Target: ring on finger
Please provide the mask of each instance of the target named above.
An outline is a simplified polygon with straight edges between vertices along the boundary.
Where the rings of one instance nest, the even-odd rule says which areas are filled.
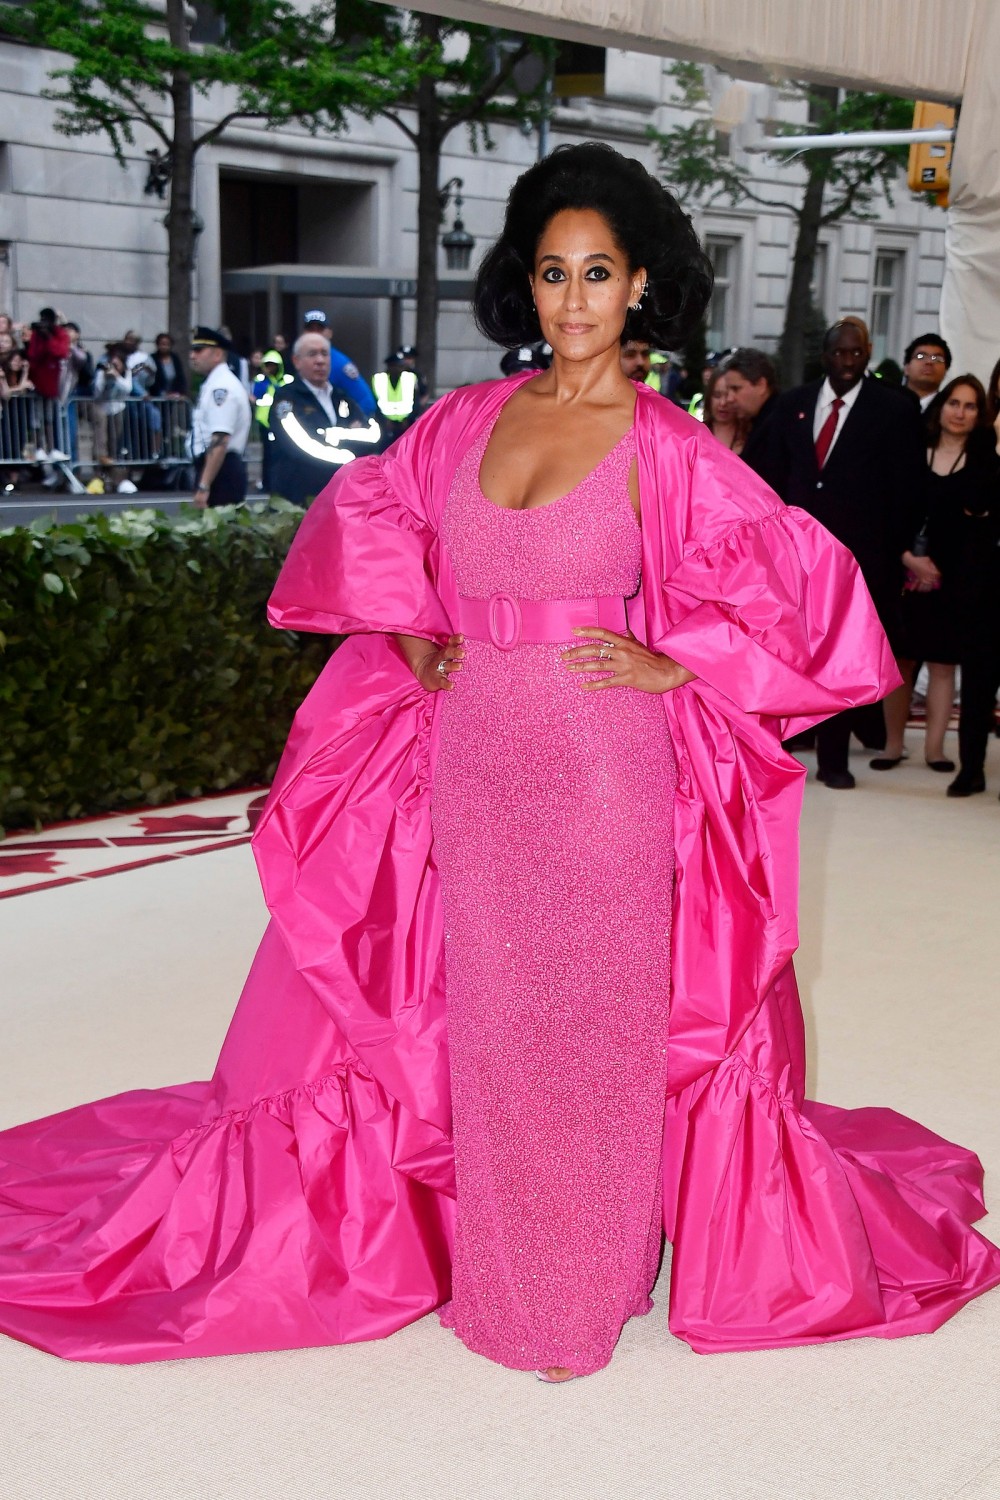
[[[446,658],[444,658],[437,664],[436,671],[442,675],[447,675],[448,671],[448,663]]]

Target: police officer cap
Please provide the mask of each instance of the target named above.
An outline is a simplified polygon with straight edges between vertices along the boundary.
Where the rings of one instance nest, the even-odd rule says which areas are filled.
[[[406,351],[402,348],[397,348],[389,353],[383,362],[386,366],[394,364],[399,364],[403,363],[406,357]]]
[[[328,320],[326,315],[321,309],[314,309],[306,312],[303,320],[305,325],[316,324],[325,325]]]
[[[417,346],[407,345],[401,347],[398,352],[403,359],[418,357],[418,351]]]
[[[520,370],[541,369],[547,368],[547,362],[541,354],[530,346],[522,346],[504,353],[500,362],[501,371],[505,375],[513,374]]]
[[[198,348],[213,347],[228,351],[232,348],[231,340],[220,332],[207,326],[199,325],[193,331],[191,339],[191,348]]]

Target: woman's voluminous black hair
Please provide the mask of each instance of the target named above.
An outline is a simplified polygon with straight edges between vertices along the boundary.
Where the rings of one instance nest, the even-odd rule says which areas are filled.
[[[533,271],[538,243],[551,218],[564,209],[592,210],[603,216],[632,270],[645,267],[648,280],[639,310],[628,310],[621,341],[638,340],[664,350],[680,350],[700,320],[712,292],[713,271],[691,224],[676,200],[640,163],[601,143],[561,146],[520,176],[510,192],[502,234],[486,255],[478,271],[473,302],[477,326],[488,339],[504,347],[532,344],[543,336],[533,304],[528,275]]]

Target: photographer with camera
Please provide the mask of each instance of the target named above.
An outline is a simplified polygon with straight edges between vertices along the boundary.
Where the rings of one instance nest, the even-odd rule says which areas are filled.
[[[38,322],[32,323],[27,348],[29,375],[37,396],[41,399],[44,434],[44,447],[36,455],[37,460],[43,463],[47,460],[62,461],[68,458],[63,439],[61,410],[58,405],[63,367],[70,354],[70,337],[61,317],[53,308],[44,308],[40,310]]]

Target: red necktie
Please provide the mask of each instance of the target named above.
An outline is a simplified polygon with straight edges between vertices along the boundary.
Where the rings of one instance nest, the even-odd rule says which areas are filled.
[[[823,468],[837,428],[840,411],[844,404],[843,398],[834,398],[831,410],[821,428],[815,443],[816,460],[819,469]]]

